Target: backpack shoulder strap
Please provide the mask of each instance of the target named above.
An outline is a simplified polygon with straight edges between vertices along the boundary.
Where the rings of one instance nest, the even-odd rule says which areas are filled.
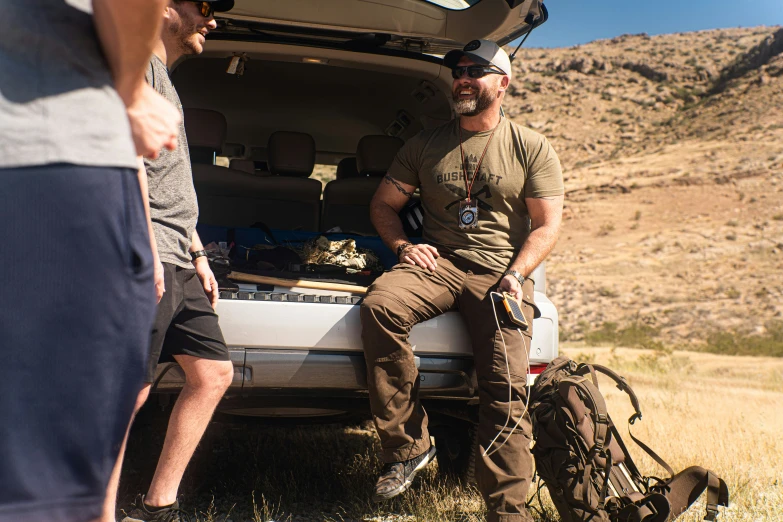
[[[590,480],[594,464],[594,457],[600,455],[606,460],[603,471],[605,479],[600,491],[598,501],[598,509],[603,509],[606,501],[609,483],[609,476],[613,465],[612,454],[608,447],[608,442],[611,435],[610,429],[611,425],[605,400],[597,387],[584,377],[574,376],[561,379],[558,386],[558,393],[572,411],[576,411],[574,402],[587,402],[593,422],[593,443],[586,461],[582,479],[586,484]],[[570,391],[573,389],[577,391],[575,400]],[[579,427],[575,425],[576,431],[581,431]],[[585,433],[581,432],[582,438],[585,439]],[[584,441],[589,444],[589,440]]]
[[[644,443],[635,437],[631,431],[630,427],[633,423],[629,421],[628,432],[632,440],[650,456],[654,460],[669,473],[670,477],[676,475],[670,465],[648,446]]]
[[[717,519],[718,511],[718,505],[728,507],[729,503],[729,497],[728,488],[726,482],[711,471],[707,471],[707,503],[706,507],[707,515],[704,520],[714,521]]]
[[[594,383],[597,388],[597,383],[596,372],[602,373],[614,381],[618,389],[626,393],[629,397],[635,412],[629,421],[632,425],[638,419],[642,418],[639,401],[635,393],[628,383],[626,379],[607,367],[596,364],[580,364],[576,372],[577,374],[582,375],[590,374]]]
[[[729,503],[729,495],[727,486],[724,480],[711,471],[699,466],[690,466],[670,479],[651,487],[652,490],[662,493],[669,501],[672,508],[672,512],[681,513],[691,505],[706,488],[706,515],[704,520],[713,521],[717,519],[718,511],[718,506],[728,507]]]
[[[600,365],[581,364],[575,373],[582,375],[590,374],[594,382],[597,382],[596,372],[602,373],[611,379],[616,383],[618,389],[626,393],[629,397],[635,412],[628,420],[628,431],[631,439],[651,457],[656,462],[668,472],[671,478],[675,474],[671,466],[648,446],[633,435],[630,428],[636,421],[641,419],[642,415],[638,399],[634,391],[628,383],[626,379],[607,367]]]

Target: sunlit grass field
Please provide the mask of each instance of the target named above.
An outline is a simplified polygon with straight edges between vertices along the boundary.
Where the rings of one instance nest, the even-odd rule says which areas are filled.
[[[180,492],[182,506],[198,521],[252,522],[345,521],[484,521],[484,507],[474,487],[440,477],[434,464],[420,474],[411,490],[388,504],[376,505],[371,502],[372,487],[381,465],[375,454],[379,445],[370,424],[351,426],[262,427],[255,424],[212,425],[186,475]],[[576,360],[606,364],[626,376],[640,399],[644,419],[634,425],[634,434],[652,447],[677,470],[696,464],[711,469],[728,482],[732,505],[720,515],[719,521],[783,521],[783,358],[727,356],[699,353],[600,348],[566,344],[560,350]],[[128,507],[137,493],[142,493],[151,476],[162,440],[154,425],[141,423],[135,428],[121,488],[120,507]],[[626,396],[604,379],[600,382],[613,419],[624,435],[626,422],[633,410]],[[643,473],[664,477],[664,472],[625,436],[628,445]],[[695,522],[704,517],[703,497],[678,521]],[[534,515],[538,522],[558,520],[543,493],[544,513]]]

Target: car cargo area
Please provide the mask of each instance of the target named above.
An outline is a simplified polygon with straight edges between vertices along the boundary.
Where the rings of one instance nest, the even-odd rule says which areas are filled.
[[[314,267],[287,264],[284,270],[264,270],[250,269],[238,262],[244,273],[291,280],[289,284],[251,284],[225,279],[226,271],[217,266],[216,272],[221,288],[218,310],[221,328],[231,351],[235,367],[234,392],[249,396],[284,394],[292,396],[318,389],[322,398],[363,396],[366,392],[365,367],[361,338],[359,308],[365,287],[344,270],[339,274],[334,273],[341,267],[323,265],[321,273]],[[463,398],[473,397],[475,390],[472,374],[472,351],[463,322],[456,310],[417,325],[412,329],[410,338],[422,379],[421,390],[424,397]],[[290,246],[325,237],[317,233],[263,230],[257,228],[239,229],[201,226],[198,231],[207,247],[233,240],[233,256],[246,257],[253,247],[268,245],[271,235],[279,245],[263,250],[270,252],[285,244]],[[542,291],[536,291],[535,298],[543,316],[535,320],[530,363],[541,367],[554,357],[557,344],[557,311]],[[395,259],[377,237],[352,236],[344,234],[327,234],[338,243],[351,236],[360,249],[375,250],[388,269]],[[160,365],[159,370],[160,380],[155,389],[159,392],[177,391],[184,382],[180,370]],[[312,283],[336,284],[356,288],[354,292],[306,288],[296,285],[296,279],[303,284]],[[375,275],[356,274],[360,281],[370,282]],[[543,286],[543,266],[539,271],[539,280]]]
[[[370,200],[403,142],[422,130],[450,120],[450,74],[434,58],[424,55],[417,59],[259,42],[212,40],[203,55],[186,59],[173,68],[172,79],[182,100],[196,191],[200,210],[198,230],[221,289],[217,311],[235,368],[234,383],[220,409],[242,415],[297,416],[309,407],[342,412],[354,407],[366,410],[366,383],[359,308],[364,292],[376,277],[396,263],[396,256],[379,239],[369,219]],[[459,313],[451,312],[413,327],[410,338],[421,377],[421,395],[432,400],[468,400],[476,395],[471,346]],[[557,355],[557,311],[545,294],[545,271],[542,265],[533,276],[536,282],[535,300],[543,316],[535,320],[530,363],[539,370]],[[175,394],[185,382],[178,366],[160,364],[154,392]],[[318,242],[352,252],[337,261],[303,255]],[[284,280],[284,284],[237,279],[236,273]],[[416,242],[421,223],[403,219],[408,235]],[[294,282],[320,283],[322,288],[310,288]],[[330,173],[315,180],[314,171]]]

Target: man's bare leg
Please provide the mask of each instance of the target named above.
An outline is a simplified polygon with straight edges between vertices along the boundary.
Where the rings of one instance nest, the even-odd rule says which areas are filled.
[[[186,468],[213,415],[214,410],[232,381],[233,375],[233,364],[229,361],[219,361],[204,359],[186,355],[176,355],[175,359],[182,368],[186,377],[186,382],[172,410],[163,447],[151,485],[145,499],[145,504],[155,507],[171,505],[176,501],[178,489]]]
[[[138,394],[132,415],[122,443],[118,457],[109,480],[106,497],[104,501],[103,512],[101,517],[98,522],[115,522],[116,503],[120,476],[128,439],[130,429],[137,414],[146,401],[150,393],[151,385],[147,383]]]

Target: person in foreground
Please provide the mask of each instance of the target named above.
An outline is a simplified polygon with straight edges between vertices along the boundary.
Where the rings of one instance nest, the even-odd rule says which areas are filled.
[[[533,281],[526,277],[543,261],[555,244],[560,227],[564,195],[562,173],[557,155],[544,137],[503,117],[499,110],[512,73],[508,55],[492,41],[473,40],[463,50],[448,52],[443,63],[453,71],[453,106],[459,117],[435,129],[422,131],[402,147],[371,202],[371,220],[385,243],[398,254],[399,263],[373,283],[361,306],[362,337],[366,359],[371,410],[381,442],[384,467],[375,486],[374,499],[381,502],[407,490],[417,472],[431,462],[435,454],[428,431],[428,418],[419,400],[420,381],[408,335],[414,325],[455,308],[462,314],[473,349],[480,399],[476,472],[477,485],[486,503],[489,522],[531,521],[524,505],[532,477],[531,426],[525,408],[527,362],[534,312]],[[406,238],[398,213],[419,187],[424,213],[423,243],[414,245]],[[493,291],[508,292],[519,303],[530,327],[520,335],[498,307],[499,325],[493,313]]]
[[[100,517],[107,483],[132,413],[135,397],[142,382],[154,305],[153,272],[149,228],[139,176],[139,155],[154,155],[162,148],[175,148],[180,113],[144,83],[144,71],[160,26],[161,0],[28,0],[24,2],[3,2],[4,27],[0,32],[0,238],[0,288],[0,327],[4,359],[0,374],[0,522],[86,522]]]
[[[219,402],[232,382],[233,368],[215,311],[219,295],[218,286],[195,228],[198,215],[198,206],[193,182],[184,123],[179,128],[180,147],[174,151],[162,151],[156,159],[144,159],[149,185],[149,196],[154,233],[163,280],[157,287],[159,301],[151,335],[149,367],[145,376],[146,384],[137,397],[136,412],[145,403],[154,381],[158,362],[176,361],[184,372],[186,382],[173,407],[159,461],[149,488],[123,520],[127,522],[160,521],[174,522],[179,520],[178,489],[186,468]],[[162,11],[163,27],[147,71],[146,80],[158,92],[182,110],[180,100],[170,80],[168,68],[184,55],[202,53],[206,34],[217,26],[212,13],[232,9],[234,0],[210,1],[171,1]],[[120,469],[116,467],[107,496],[111,503],[105,510],[104,519],[113,521]]]

